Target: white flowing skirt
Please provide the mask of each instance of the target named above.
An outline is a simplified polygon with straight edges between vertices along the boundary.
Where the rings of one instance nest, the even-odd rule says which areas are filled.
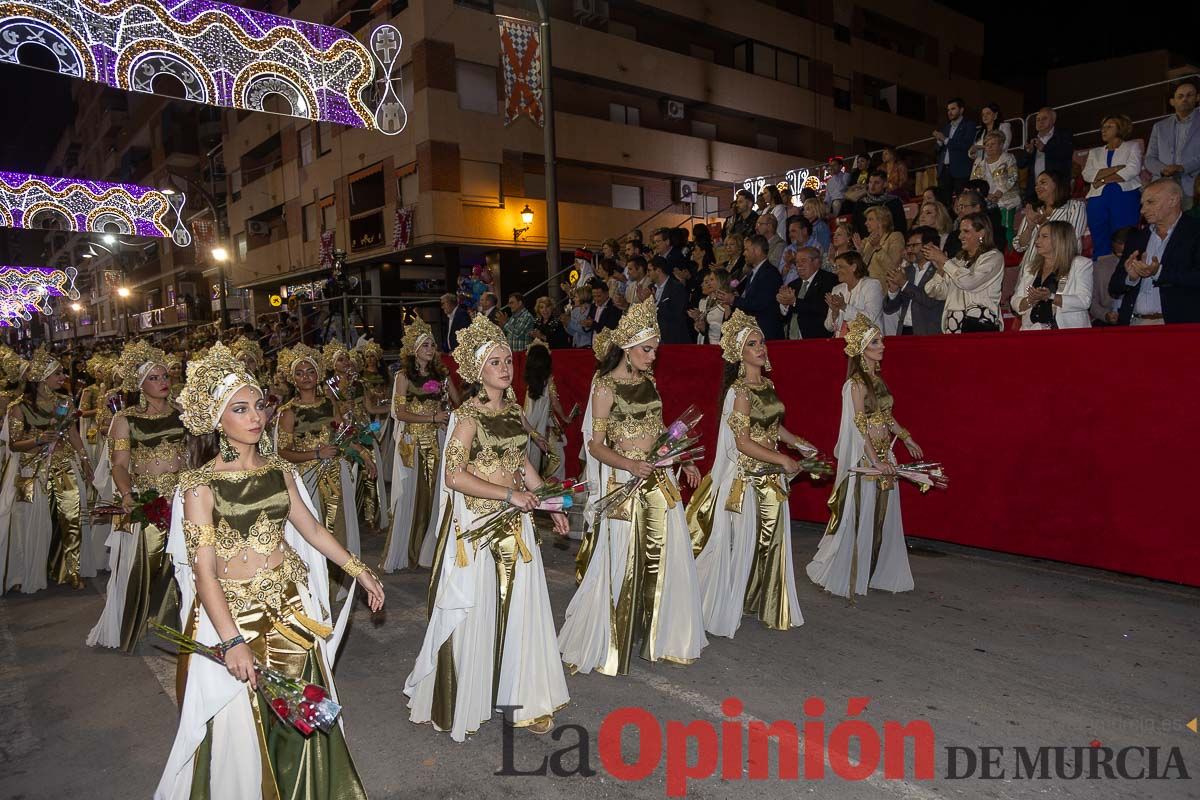
[[[137,542],[134,536],[141,536],[139,525],[139,529],[136,533],[128,530],[112,529],[109,535],[107,544],[113,554],[115,562],[106,590],[105,603],[101,618],[89,633],[85,643],[89,646],[99,646],[111,648],[120,648],[122,644],[121,639],[123,615],[129,580],[137,551]]]

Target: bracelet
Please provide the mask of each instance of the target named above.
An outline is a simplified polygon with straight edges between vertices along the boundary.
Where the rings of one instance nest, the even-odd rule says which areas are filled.
[[[911,436],[907,430],[903,428],[901,428],[896,432],[896,436],[901,440],[906,442],[911,441]]]
[[[245,640],[242,634],[240,633],[221,643],[217,646],[224,655],[230,649],[240,644],[246,644]]]
[[[507,504],[511,504],[513,496],[513,492],[512,488],[508,488],[506,492],[506,496],[505,501]]]
[[[351,578],[356,578],[366,569],[366,565],[356,556],[352,554],[350,558],[342,567],[343,572]]]

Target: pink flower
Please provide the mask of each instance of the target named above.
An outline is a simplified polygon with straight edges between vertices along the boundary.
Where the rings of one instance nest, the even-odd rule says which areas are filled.
[[[431,394],[440,392],[441,386],[440,382],[436,380],[431,379],[422,384],[422,391],[428,394]]]
[[[688,427],[683,422],[677,421],[671,425],[668,431],[670,438],[673,440],[682,439],[688,432]]]

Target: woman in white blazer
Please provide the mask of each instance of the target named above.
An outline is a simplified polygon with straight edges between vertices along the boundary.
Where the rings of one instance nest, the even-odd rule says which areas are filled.
[[[977,212],[968,214],[959,221],[959,233],[962,249],[954,259],[948,258],[942,250],[927,244],[922,251],[924,258],[933,263],[937,272],[926,284],[926,295],[943,301],[942,333],[1000,331],[1000,302],[1004,271],[1004,259],[994,242],[991,223],[986,213]]]
[[[840,282],[825,298],[828,308],[824,327],[837,338],[843,338],[850,322],[859,315],[864,315],[877,327],[882,328],[884,294],[882,284],[877,280],[868,276],[868,266],[859,253],[852,251],[834,257],[834,266]]]
[[[1133,126],[1127,115],[1107,116],[1101,123],[1101,135],[1104,145],[1090,150],[1086,164],[1082,171],[1082,177],[1090,186],[1087,198],[1088,226],[1092,235],[1094,259],[1111,253],[1111,234],[1120,228],[1136,224],[1140,216],[1140,200],[1142,184],[1143,145],[1141,141],[1129,141]]]
[[[1061,328],[1089,328],[1091,323],[1089,312],[1093,291],[1093,266],[1091,260],[1079,255],[1073,228],[1068,222],[1052,221],[1042,225],[1034,245],[1036,253],[1029,267],[1021,269],[1011,303],[1013,311],[1021,316],[1021,331]]]

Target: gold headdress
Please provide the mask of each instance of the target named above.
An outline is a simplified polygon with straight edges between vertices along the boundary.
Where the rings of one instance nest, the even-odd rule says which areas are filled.
[[[293,371],[298,364],[307,361],[316,369],[318,382],[324,379],[324,368],[321,355],[316,349],[302,343],[300,343],[292,347],[280,350],[277,357],[277,367],[282,370],[290,383],[294,383],[293,378]]]
[[[603,361],[612,346],[612,329],[606,328],[595,333],[593,337],[592,346],[595,357],[597,361]]]
[[[463,380],[469,383],[478,383],[482,366],[489,353],[498,346],[508,347],[507,340],[503,332],[483,314],[478,314],[469,326],[459,332],[457,345],[452,354],[458,368],[459,373]]]
[[[541,339],[531,339],[526,350],[527,353],[534,348],[541,348],[546,350],[549,352],[550,348],[547,342]]]
[[[6,348],[0,355],[0,369],[3,373],[3,377],[10,383],[15,384],[21,380],[27,367],[27,362],[16,352],[10,349]]]
[[[653,298],[648,298],[644,301],[631,305],[621,319],[611,338],[612,343],[625,350],[660,336],[660,332],[657,322],[657,309]]]
[[[147,342],[140,340],[135,340],[126,344],[121,354],[119,361],[121,369],[122,381],[121,388],[129,392],[136,392],[141,390],[141,386],[149,372],[156,366],[167,367],[167,357],[163,350],[153,347]]]
[[[257,381],[246,370],[244,363],[237,358],[229,348],[218,342],[200,359],[193,359],[188,365],[186,383],[179,397],[179,402],[182,408],[181,419],[190,433],[197,435],[209,434],[217,428],[220,417],[233,394],[245,385],[259,388]]]
[[[243,335],[234,340],[229,347],[234,356],[239,358],[243,358],[248,355],[252,358],[257,367],[261,367],[264,362],[264,357],[262,349],[258,342],[250,339]]]
[[[860,356],[877,336],[881,334],[880,329],[873,324],[865,315],[859,314],[849,324],[845,339],[844,352],[850,357]]]
[[[104,354],[100,353],[96,353],[85,362],[85,371],[93,378],[97,380],[101,380],[103,373],[108,370],[108,357]]]
[[[28,380],[36,382],[43,381],[61,367],[61,363],[51,355],[43,345],[34,352],[24,376]]]
[[[762,332],[755,318],[737,309],[730,318],[721,325],[721,339],[722,357],[727,362],[735,364],[742,361],[742,350],[749,335],[755,331]]]
[[[339,354],[346,354],[349,359],[349,351],[341,341],[333,340],[323,346],[321,353],[323,364],[326,370],[331,373],[335,371],[334,364]]]
[[[169,352],[166,354],[168,370],[169,369],[174,366],[182,367],[183,363],[183,358],[181,354],[177,352]]]
[[[425,320],[415,315],[406,320],[402,341],[401,356],[413,356],[423,340],[427,338],[433,341],[433,333],[431,328]]]
[[[370,338],[364,336],[358,339],[353,350],[361,355],[364,360],[367,358],[372,357],[377,360],[382,357],[382,347]]]

